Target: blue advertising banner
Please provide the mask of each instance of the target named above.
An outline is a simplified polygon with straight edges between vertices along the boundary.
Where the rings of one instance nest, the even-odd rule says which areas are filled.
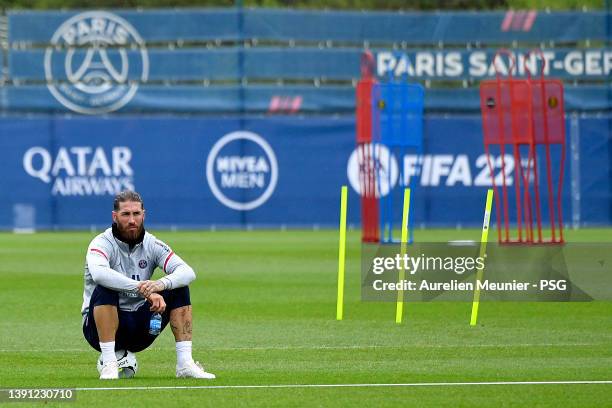
[[[58,28],[64,24],[68,32],[73,23],[82,22],[80,28],[81,32],[89,27],[97,27],[102,31],[110,34],[114,34],[121,30],[126,22],[138,32],[141,39],[148,42],[210,40],[220,39],[225,40],[234,40],[238,38],[238,12],[234,9],[165,10],[161,9],[148,11],[130,10],[90,11],[83,12],[75,11],[39,11],[13,10],[8,13],[9,29],[9,42],[20,42],[48,43]],[[92,18],[97,18],[98,23],[92,24]],[[84,19],[73,19],[77,15]]]
[[[281,87],[273,85],[224,86],[180,85],[169,86],[159,85],[140,85],[130,100],[118,99],[122,104],[117,113],[136,113],[149,112],[218,114],[239,112],[281,114],[309,113],[324,114],[352,114],[355,110],[355,89],[347,86],[331,86],[285,85]],[[69,106],[81,113],[86,112],[108,111],[109,105],[105,104],[106,99],[97,94],[75,100],[62,99],[65,106],[57,100],[46,85],[22,85],[0,87],[0,108],[6,112],[63,112],[70,111]],[[425,111],[456,113],[461,112],[480,113],[480,97],[478,88],[425,89]],[[566,112],[606,111],[612,108],[612,84],[604,85],[566,86],[564,94]]]
[[[130,116],[106,118],[46,117],[5,117],[0,120],[0,146],[6,158],[0,164],[0,228],[71,228],[102,227],[109,223],[113,195],[123,189],[134,188],[143,194],[148,212],[147,224],[158,227],[264,227],[333,226],[337,225],[340,185],[350,184],[349,222],[356,225],[360,218],[358,170],[355,149],[353,117],[324,118],[298,117],[191,118]],[[413,196],[415,226],[475,226],[480,224],[486,191],[491,183],[482,144],[480,116],[446,116],[428,115],[425,120],[425,141],[424,156],[393,157],[391,166],[392,184],[397,187],[399,174],[418,178],[418,186]],[[563,205],[565,219],[581,225],[609,225],[611,221],[610,144],[611,116],[577,117],[568,118],[568,157],[573,150],[579,155],[567,161]],[[558,166],[559,154],[553,155],[554,166]]]
[[[151,10],[144,11],[132,10],[89,11],[83,13],[76,11],[9,11],[9,42],[47,43],[62,23],[67,30],[73,25],[81,31],[94,28],[102,32],[114,33],[126,22],[147,42],[255,39],[262,40],[298,41],[387,42],[414,44],[435,44],[439,43],[463,45],[470,42],[507,43],[514,41],[539,43],[545,41],[574,42],[586,39],[603,40],[607,38],[607,25],[612,17],[604,11],[568,12],[539,12],[535,10],[522,11],[516,10],[484,12],[461,11],[445,12],[392,12],[330,11],[228,8],[228,9]],[[243,20],[242,29],[239,23],[241,12]]]
[[[129,68],[125,73],[127,80],[139,80],[146,73],[146,81],[184,81],[237,79],[243,77],[253,80],[289,79],[302,80],[319,78],[350,81],[360,77],[360,60],[363,50],[356,48],[335,48],[331,49],[264,47],[245,49],[230,47],[217,49],[195,48],[171,50],[154,48],[138,50],[111,49],[104,52],[107,65],[121,67],[123,58]],[[541,59],[545,59],[544,76],[569,80],[600,80],[612,76],[612,49],[597,48],[581,49],[558,48],[542,50],[541,56],[531,54],[529,49],[513,49],[513,63],[502,55],[493,66],[497,48],[473,50],[415,50],[408,52],[396,52],[385,50],[373,50],[376,63],[376,73],[384,79],[390,70],[397,76],[405,75],[412,80],[474,80],[495,78],[497,65],[500,75],[505,76],[510,72],[513,76],[526,77],[529,69],[533,76],[540,77]],[[10,50],[9,55],[9,78],[21,81],[28,80],[39,81],[47,78],[59,81],[73,80],[76,73],[66,69],[66,61],[76,68],[86,65],[92,53],[84,47],[75,51],[23,50]]]
[[[361,74],[360,65],[363,49],[373,53],[376,74],[383,80],[387,75],[404,76],[427,87],[426,111],[478,111],[478,81],[496,77],[496,66],[502,76],[526,77],[526,66],[537,76],[541,66],[546,77],[567,81],[568,108],[583,111],[610,110],[610,84],[607,80],[612,73],[612,51],[605,40],[612,20],[602,12],[539,13],[535,11],[418,13],[339,12],[237,9],[72,11],[15,11],[9,13],[9,43],[3,59],[5,87],[1,89],[0,109],[4,112],[71,112],[91,114],[159,112],[176,113],[194,112],[203,113],[309,113],[334,114],[354,112],[354,87]],[[510,46],[514,57],[513,65],[504,57],[494,62],[497,49]],[[538,47],[547,44],[537,55],[531,53],[529,44]],[[448,43],[461,46],[444,47]]]

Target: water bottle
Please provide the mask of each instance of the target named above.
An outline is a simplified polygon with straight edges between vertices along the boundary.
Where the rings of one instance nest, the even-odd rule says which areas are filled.
[[[149,334],[156,336],[161,332],[162,320],[162,316],[158,313],[154,313],[151,317],[150,321]]]

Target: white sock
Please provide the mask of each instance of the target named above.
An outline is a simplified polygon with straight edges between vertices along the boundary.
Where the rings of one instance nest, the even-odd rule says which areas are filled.
[[[177,362],[177,366],[182,367],[187,363],[193,360],[192,355],[192,341],[182,341],[176,342]]]
[[[113,342],[99,342],[102,354],[102,360],[104,364],[109,363],[107,362],[118,361],[116,360],[115,349],[115,341],[111,341]]]

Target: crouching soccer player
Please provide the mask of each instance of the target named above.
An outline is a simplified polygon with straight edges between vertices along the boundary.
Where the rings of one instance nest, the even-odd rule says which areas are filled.
[[[124,190],[114,198],[113,226],[92,240],[87,250],[82,311],[84,336],[91,346],[102,353],[103,364],[100,379],[118,379],[119,373],[115,350],[142,351],[153,343],[156,336],[149,333],[150,318],[155,312],[162,315],[162,331],[169,322],[175,338],[177,356],[176,377],[214,379],[215,375],[207,372],[192,357],[192,309],[188,286],[195,278],[195,272],[164,243],[144,230],[145,209],[139,193]],[[157,266],[166,274],[161,279],[154,281],[149,280]]]

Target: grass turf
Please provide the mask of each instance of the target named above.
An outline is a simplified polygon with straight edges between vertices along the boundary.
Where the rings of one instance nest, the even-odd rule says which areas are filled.
[[[322,384],[597,380],[612,380],[612,303],[482,303],[477,327],[469,327],[470,303],[434,303],[406,304],[404,325],[394,324],[395,304],[360,302],[359,235],[355,230],[348,234],[345,321],[335,322],[337,255],[337,233],[333,231],[164,232],[156,234],[193,266],[199,276],[191,288],[194,311],[194,356],[219,377],[213,382],[174,379],[175,354],[171,332],[167,329],[150,349],[138,354],[140,369],[135,379],[101,383],[94,365],[98,355],[82,339],[80,312],[85,248],[94,234],[69,232],[26,235],[0,234],[0,298],[3,311],[0,325],[0,388],[59,387]],[[143,406],[157,403],[165,405],[232,406],[344,406],[348,404],[442,406],[612,406],[612,384],[580,385],[503,385],[408,387],[137,390],[77,391],[77,406],[115,405]],[[417,241],[443,241],[453,239],[479,239],[479,230],[436,230],[416,232]],[[610,241],[610,230],[567,231],[568,241]]]

